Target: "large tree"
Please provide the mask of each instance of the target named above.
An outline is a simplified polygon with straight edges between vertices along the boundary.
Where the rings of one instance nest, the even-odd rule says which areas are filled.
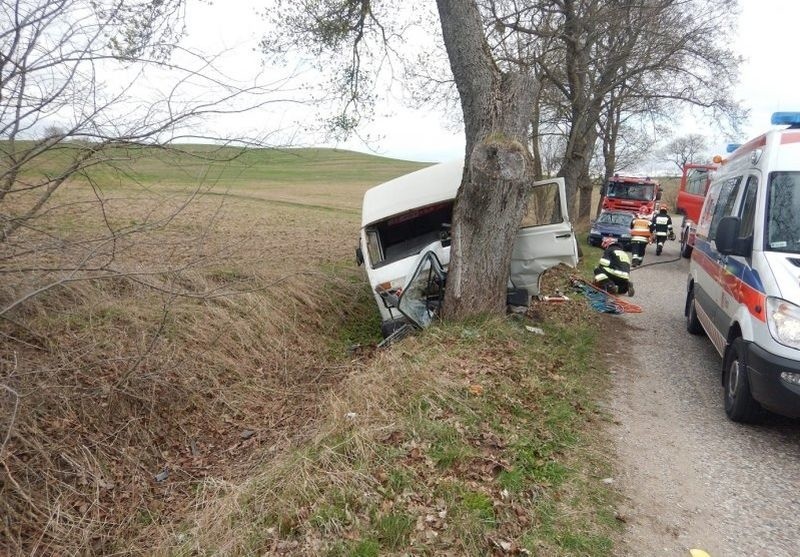
[[[504,310],[513,238],[525,209],[526,189],[534,177],[533,161],[528,148],[530,117],[538,84],[524,68],[497,61],[486,39],[485,22],[475,1],[439,0],[436,4],[443,42],[459,97],[466,135],[465,168],[454,211],[451,255],[444,311],[447,316],[457,318],[479,313],[498,313]],[[383,63],[392,58],[403,37],[392,32],[391,23],[399,10],[370,0],[332,0],[328,2],[284,5],[282,10],[274,13],[274,32],[264,40],[267,53],[286,52],[293,47],[313,53],[320,68],[338,68],[332,75],[332,86],[341,93],[345,110],[336,122],[346,125],[356,124],[361,115],[366,86],[377,79],[366,62]],[[335,58],[342,52],[345,58]]]
[[[649,98],[686,101],[723,112],[731,110],[728,96],[737,61],[728,49],[715,43],[735,0],[721,0],[711,3],[694,0],[622,0],[614,3],[601,0],[518,0],[437,1],[436,8],[452,79],[458,92],[466,136],[465,169],[455,208],[450,268],[444,313],[454,317],[502,310],[513,234],[525,207],[525,189],[534,176],[543,174],[540,156],[532,157],[529,151],[544,131],[542,123],[563,131],[566,148],[558,173],[566,178],[569,203],[577,200],[580,184],[589,184],[590,166],[605,115],[616,111],[620,119],[626,108],[618,103],[649,94]],[[266,52],[286,52],[293,46],[312,53],[319,68],[334,69],[332,84],[341,92],[345,109],[336,121],[342,126],[357,126],[365,96],[369,101],[370,85],[381,81],[373,68],[394,67],[391,61],[403,59],[399,51],[414,43],[408,38],[413,29],[396,25],[403,9],[398,5],[367,0],[332,0],[294,4],[277,3],[279,10],[273,10],[274,31],[263,44]],[[581,213],[588,217],[590,188],[582,192]],[[624,88],[639,87],[629,95],[610,97]],[[638,85],[646,82],[654,88],[648,92]],[[437,79],[432,90],[448,80]],[[346,56],[331,62],[336,53]],[[606,136],[616,143],[616,134]]]
[[[537,54],[530,59],[561,98],[543,97],[558,104],[549,110],[565,115],[566,148],[559,174],[565,177],[571,207],[580,193],[579,217],[588,217],[590,189],[585,181],[599,135],[611,130],[600,126],[608,119],[609,107],[621,115],[645,103],[659,111],[658,102],[692,104],[708,110],[725,120],[736,121],[740,114],[737,105],[731,101],[731,90],[740,60],[718,38],[724,36],[736,7],[735,0],[700,1],[696,0],[624,0],[617,2],[598,0],[541,0],[522,2],[511,0],[488,0],[496,24],[490,28],[495,34],[513,32],[550,45],[546,56]]]

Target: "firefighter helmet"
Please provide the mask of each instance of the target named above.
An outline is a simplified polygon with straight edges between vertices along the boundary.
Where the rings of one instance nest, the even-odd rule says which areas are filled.
[[[613,237],[603,237],[601,244],[602,249],[606,249],[607,248],[611,245],[617,243],[617,239]]]
[[[665,204],[661,204],[660,206],[660,210],[663,211],[668,211],[668,206]]]

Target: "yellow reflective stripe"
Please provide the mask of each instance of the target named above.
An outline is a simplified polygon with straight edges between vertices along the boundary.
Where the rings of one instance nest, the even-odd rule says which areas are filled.
[[[606,268],[605,271],[617,277],[625,279],[629,279],[629,274],[628,272],[620,271],[617,270],[612,268]]]
[[[601,273],[596,275],[595,276],[595,280],[599,282],[600,281],[604,280],[608,280],[609,278],[605,273]]]
[[[614,253],[622,262],[630,263],[630,259],[629,255],[626,251],[620,250],[615,250]]]
[[[610,260],[604,257],[599,260],[599,265],[602,266],[606,266],[610,265]]]

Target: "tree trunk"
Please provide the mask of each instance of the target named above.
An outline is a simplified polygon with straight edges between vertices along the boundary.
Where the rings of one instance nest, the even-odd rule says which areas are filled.
[[[494,62],[483,32],[482,23],[475,1],[437,0],[444,40],[461,102],[465,125],[466,145],[464,173],[454,209],[451,252],[443,313],[444,318],[459,319],[480,314],[500,314],[504,312],[506,293],[513,242],[526,207],[527,189],[532,182],[533,168],[532,159],[527,149],[528,130],[536,89],[534,80],[529,75],[501,72]]]

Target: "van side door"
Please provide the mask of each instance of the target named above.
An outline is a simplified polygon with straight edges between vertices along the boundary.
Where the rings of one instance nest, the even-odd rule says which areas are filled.
[[[553,178],[535,182],[532,186],[528,199],[528,209],[521,222],[520,228],[513,246],[510,271],[510,279],[514,287],[527,289],[529,295],[538,295],[540,278],[544,271],[560,263],[575,267],[578,260],[576,239],[567,211],[565,184],[563,178]]]

